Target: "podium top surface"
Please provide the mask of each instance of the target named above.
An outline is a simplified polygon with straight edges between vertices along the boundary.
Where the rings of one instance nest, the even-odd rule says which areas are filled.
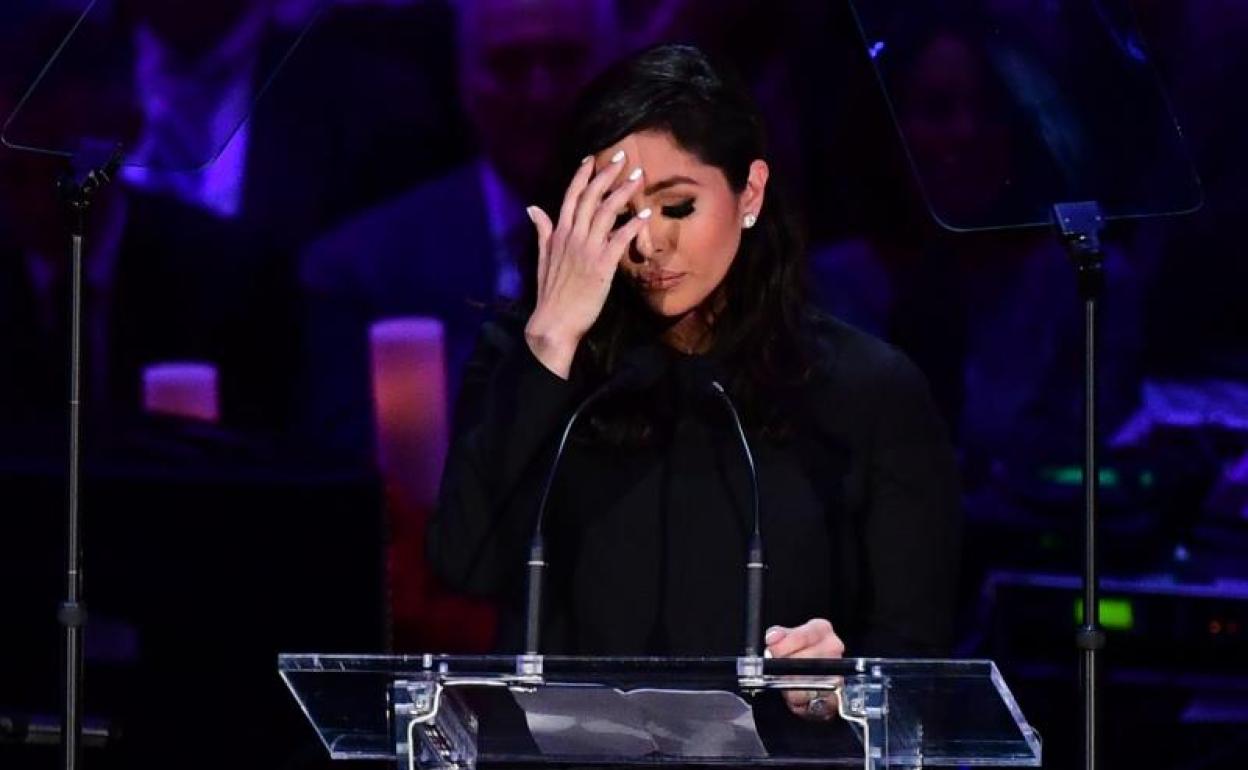
[[[794,713],[784,702],[785,690],[814,691],[871,710],[877,727],[886,725],[885,741],[890,766],[949,766],[953,765],[1040,766],[1040,738],[1027,722],[992,660],[871,659],[622,658],[422,655],[404,656],[289,654],[279,656],[279,671],[333,758],[394,759],[403,743],[392,710],[396,701],[421,692],[448,708],[469,714],[478,735],[480,764],[676,764],[798,766],[819,763],[862,767],[864,736],[861,725],[838,718],[815,721]],[[549,728],[554,723],[565,738],[572,729],[633,738],[647,733],[659,738],[656,750],[622,749],[618,740],[597,752],[572,753]],[[721,746],[692,755],[668,748],[673,745]],[[663,743],[677,732],[694,743]],[[751,737],[745,741],[727,738],[724,730]],[[712,732],[719,742],[704,743]]]

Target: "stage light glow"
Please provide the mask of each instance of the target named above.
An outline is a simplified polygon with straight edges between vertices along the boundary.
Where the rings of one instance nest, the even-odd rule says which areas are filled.
[[[1083,469],[1079,466],[1057,466],[1043,469],[1040,474],[1044,480],[1063,486],[1080,486],[1083,482]],[[1098,472],[1100,487],[1111,488],[1118,486],[1121,481],[1121,476],[1115,468],[1101,468]],[[1144,483],[1142,476],[1140,481]]]
[[[1103,598],[1098,601],[1100,623],[1103,628],[1110,631],[1131,631],[1134,627],[1134,611],[1132,602],[1128,599],[1120,598]],[[1075,600],[1074,612],[1075,621],[1078,626],[1084,622],[1084,605],[1082,597]]]
[[[167,362],[148,365],[142,371],[143,408],[149,414],[173,416],[216,423],[220,418],[218,371],[214,364],[203,362]]]
[[[370,330],[371,368],[378,461],[384,475],[402,486],[409,502],[427,508],[434,503],[443,464],[448,434],[446,381],[443,326],[439,320],[430,318],[399,318],[379,321]]]

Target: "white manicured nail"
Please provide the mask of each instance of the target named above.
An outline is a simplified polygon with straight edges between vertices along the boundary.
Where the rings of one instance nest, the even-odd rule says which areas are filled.
[[[623,161],[625,157],[625,153],[623,150],[619,150],[613,155],[611,159],[611,163],[619,163]]]
[[[645,220],[650,218],[652,214],[652,210],[650,208],[646,208],[637,213],[637,219]]]
[[[591,155],[586,155],[580,162],[581,166],[587,163],[592,160],[593,156]]]
[[[635,181],[641,178],[643,171],[641,167],[637,167],[629,174],[628,179],[630,181]]]
[[[530,206],[525,209],[526,213],[531,221],[536,224],[536,206]]]

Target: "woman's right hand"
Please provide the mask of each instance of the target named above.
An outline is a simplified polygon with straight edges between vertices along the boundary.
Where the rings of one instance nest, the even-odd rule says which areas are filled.
[[[611,185],[619,178],[625,165],[625,153],[620,149],[597,174],[592,156],[585,158],[565,193],[557,227],[542,209],[533,205],[527,211],[537,230],[538,241],[537,288],[535,308],[526,325],[525,338],[534,355],[551,371],[567,380],[572,361],[580,341],[598,317],[605,303],[620,260],[649,217],[651,209],[644,209],[619,228],[612,230],[617,218],[641,183],[642,171],[637,166],[614,191],[607,195]]]

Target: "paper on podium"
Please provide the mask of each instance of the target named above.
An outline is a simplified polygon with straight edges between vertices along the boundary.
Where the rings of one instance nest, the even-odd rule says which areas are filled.
[[[724,691],[702,691],[655,689],[622,690],[595,686],[548,686],[529,692],[515,692],[514,696],[525,715],[528,727],[540,751],[545,755],[641,757],[652,755],[711,758],[717,757],[762,758],[768,756],[757,730],[750,705],[737,694]]]

